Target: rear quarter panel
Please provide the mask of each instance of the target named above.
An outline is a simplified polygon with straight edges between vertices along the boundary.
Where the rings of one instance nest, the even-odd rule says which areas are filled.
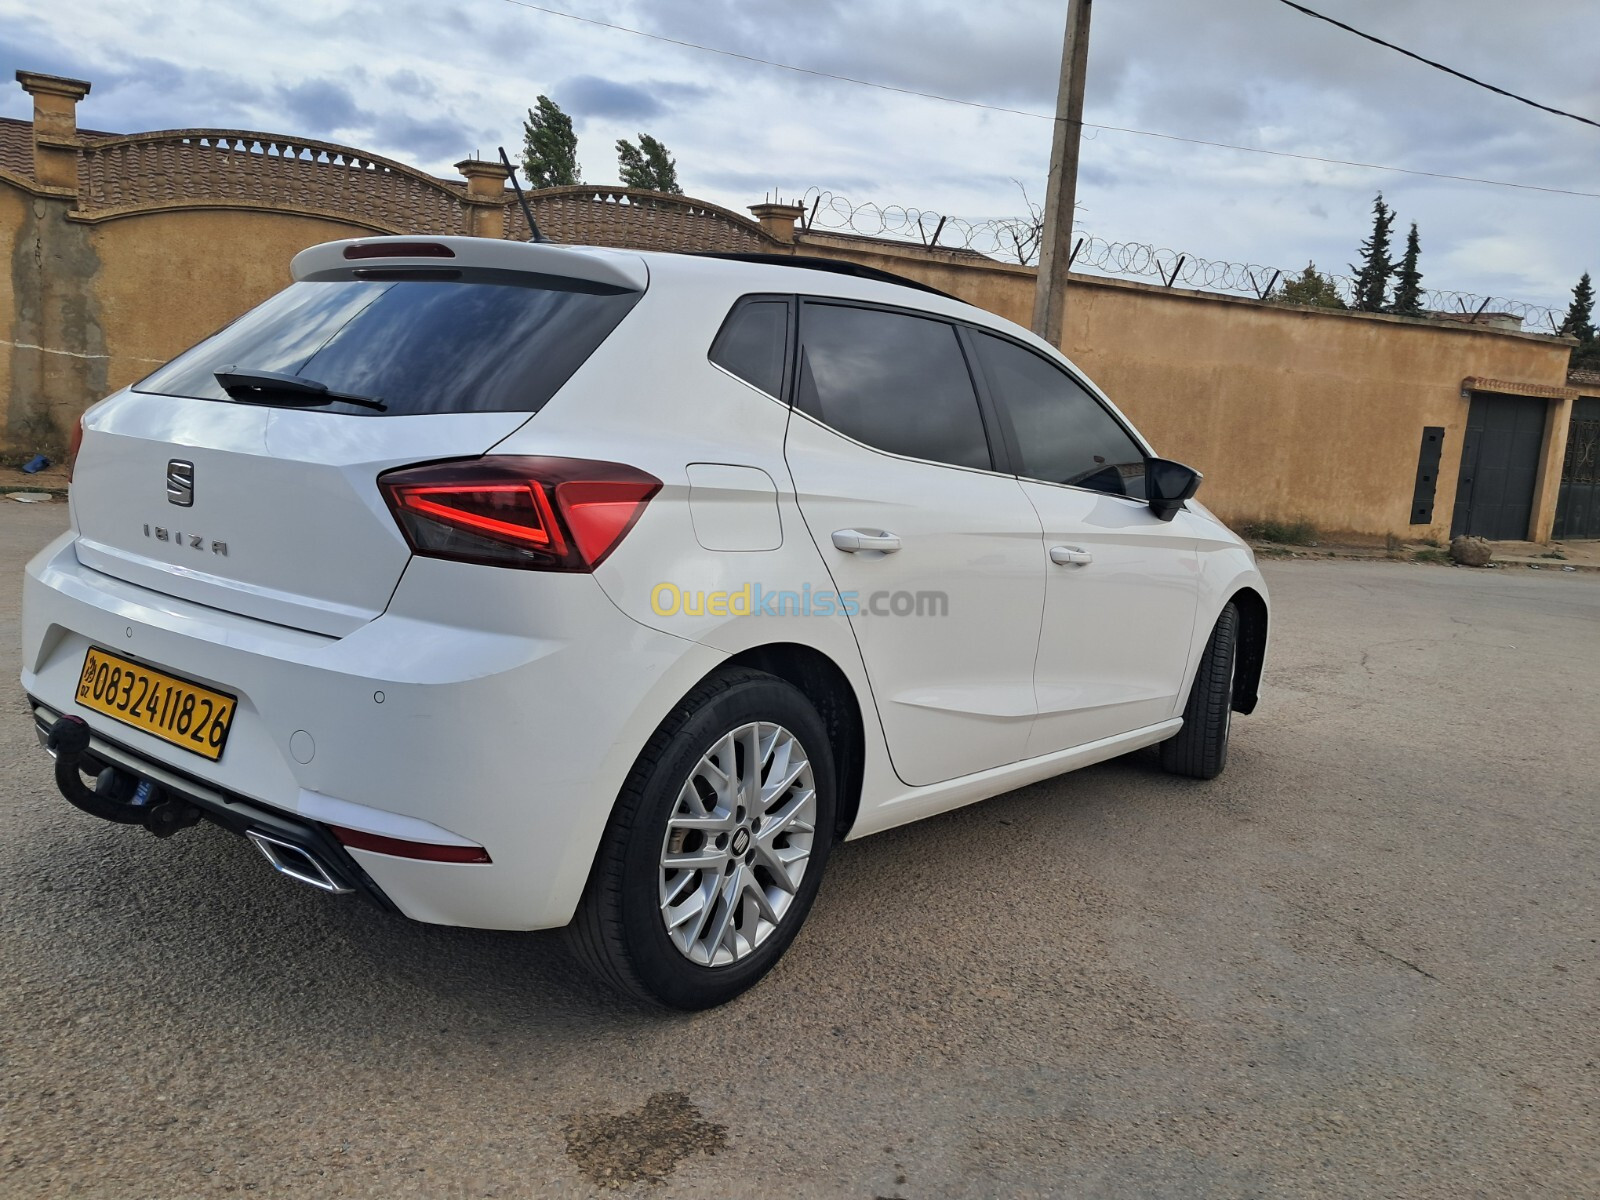
[[[707,271],[653,285],[628,318],[540,414],[494,448],[494,453],[558,455],[624,462],[654,474],[664,485],[621,544],[594,573],[597,581],[615,607],[644,626],[732,655],[766,645],[798,643],[821,652],[845,674],[861,710],[866,741],[862,806],[901,789],[889,766],[873,698],[848,618],[816,598],[833,587],[830,576],[800,514],[783,451],[790,407],[709,362],[708,351],[728,311],[742,294],[778,291],[764,281],[745,287]],[[736,550],[733,542],[705,535],[707,512],[724,528],[760,531]],[[729,600],[744,595],[780,598],[764,612],[730,612]]]

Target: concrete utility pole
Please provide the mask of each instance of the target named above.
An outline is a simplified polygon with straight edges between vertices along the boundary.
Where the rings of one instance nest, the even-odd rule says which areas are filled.
[[[1040,246],[1040,260],[1033,319],[1033,332],[1064,350],[1069,258],[1071,252],[1092,0],[1069,0],[1052,148]]]

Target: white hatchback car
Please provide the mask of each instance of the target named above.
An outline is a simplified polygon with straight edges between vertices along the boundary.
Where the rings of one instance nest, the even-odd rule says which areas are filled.
[[[771,969],[810,909],[831,846],[1156,743],[1168,769],[1207,779],[1225,764],[1230,712],[1253,709],[1267,645],[1267,595],[1248,547],[1191,498],[1199,476],[1154,454],[1111,405],[1046,343],[1000,318],[903,279],[820,259],[660,254],[472,239],[383,237],[318,245],[295,256],[292,286],[84,416],[71,498],[72,529],[27,566],[22,681],[64,795],[89,813],[167,834],[203,818],[248,836],[280,872],[329,892],[356,892],[421,922],[516,930],[569,926],[578,954],[625,992],[681,1009],[726,1002]]]

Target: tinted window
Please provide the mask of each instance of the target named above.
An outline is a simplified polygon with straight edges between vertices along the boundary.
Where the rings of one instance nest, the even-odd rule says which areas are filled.
[[[962,466],[990,468],[991,459],[977,400],[954,327],[942,322],[876,310],[808,303],[803,311],[801,376],[797,404],[802,410],[860,442],[894,453]]]
[[[1144,453],[1126,431],[1086,389],[1052,362],[1016,344],[978,332],[974,338],[984,376],[1011,423],[1021,461],[1019,474],[1036,479],[1077,486],[1138,498],[1144,498]]]
[[[781,396],[788,344],[789,304],[781,299],[743,302],[733,310],[714,343],[710,355],[711,361],[774,397]]]
[[[638,293],[550,277],[508,273],[492,282],[457,279],[379,279],[296,283],[138,383],[134,390],[220,400],[228,398],[212,373],[227,366],[294,374],[325,384],[331,390],[383,400],[386,414],[335,402],[317,410],[380,415],[478,411],[537,411],[593,352],[638,299]]]

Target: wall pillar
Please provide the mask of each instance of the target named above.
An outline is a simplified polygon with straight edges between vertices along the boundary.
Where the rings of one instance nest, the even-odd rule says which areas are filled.
[[[456,169],[467,179],[467,205],[464,217],[464,231],[467,235],[500,239],[505,235],[504,218],[506,195],[505,185],[510,173],[502,163],[468,158],[455,164]]]
[[[89,82],[17,69],[15,76],[18,83],[33,97],[34,179],[47,187],[77,190],[77,145],[76,104],[92,90]]]
[[[4,231],[9,237],[10,327],[0,333],[10,344],[0,401],[4,408],[0,439],[11,454],[45,453],[58,459],[84,406],[106,394],[107,364],[96,283],[99,265],[91,229],[67,220],[78,201],[78,162],[77,103],[90,92],[91,83],[18,69],[14,78],[34,98],[32,184],[15,225]]]
[[[783,245],[792,246],[796,243],[796,223],[804,216],[805,210],[803,206],[778,202],[768,202],[748,207],[765,232]]]
[[[1576,392],[1557,398],[1547,405],[1546,422],[1537,481],[1535,487],[1528,539],[1537,543],[1548,543],[1552,538],[1573,406]]]

